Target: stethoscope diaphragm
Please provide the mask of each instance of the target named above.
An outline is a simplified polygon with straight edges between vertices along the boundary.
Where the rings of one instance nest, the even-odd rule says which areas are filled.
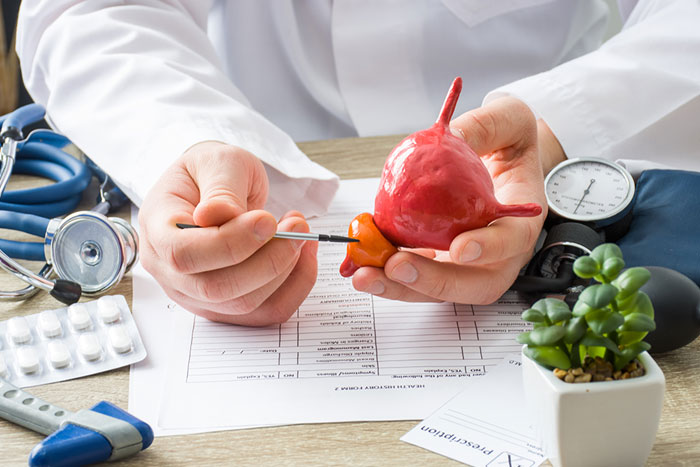
[[[93,211],[81,211],[60,219],[51,220],[47,228],[45,240],[45,255],[48,262],[52,264],[58,276],[66,280],[81,284],[82,293],[89,296],[104,293],[119,282],[127,270],[136,260],[137,242],[134,230],[119,218],[108,218],[101,214]]]

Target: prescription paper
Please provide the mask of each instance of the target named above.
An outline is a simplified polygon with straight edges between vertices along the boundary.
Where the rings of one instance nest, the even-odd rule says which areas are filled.
[[[159,290],[154,282],[147,287],[141,282],[149,277],[136,276],[134,307],[139,325],[150,327],[141,331],[149,351],[149,361],[137,366],[132,375],[129,411],[151,423],[158,435],[281,424],[374,420],[422,419],[453,396],[474,376],[480,376],[503,359],[504,355],[520,350],[514,336],[528,327],[519,318],[527,304],[512,292],[507,294],[496,304],[484,307],[448,303],[412,304],[381,299],[352,289],[351,281],[338,275],[338,267],[345,255],[344,244],[320,244],[318,282],[303,305],[287,323],[265,328],[247,328],[209,322],[185,311],[154,292]],[[312,231],[345,235],[350,220],[361,211],[371,211],[378,179],[344,181],[328,215],[310,221]],[[163,332],[164,322],[172,323],[172,332]],[[142,312],[141,303],[149,304]],[[140,313],[150,314],[142,319]]]
[[[544,462],[545,457],[535,438],[528,414],[523,388],[520,355],[514,354],[507,357],[484,377],[469,381],[465,386],[464,390],[402,437],[401,440],[413,444],[476,467],[488,466],[521,467],[534,467]]]

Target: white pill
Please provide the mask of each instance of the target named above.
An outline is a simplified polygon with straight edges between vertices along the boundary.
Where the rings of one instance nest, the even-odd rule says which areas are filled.
[[[36,351],[31,347],[21,347],[17,349],[17,363],[21,372],[27,374],[39,372],[40,364]]]
[[[52,341],[48,343],[48,358],[51,364],[55,368],[64,368],[70,365],[71,361],[71,355],[69,350],[65,343],[61,341]]]
[[[40,313],[37,319],[39,328],[40,328],[43,335],[49,338],[60,336],[62,333],[62,327],[60,322],[54,310],[47,310],[41,313]]]
[[[125,353],[131,350],[132,346],[132,341],[128,333],[124,327],[120,325],[111,326],[108,332],[110,342],[112,346],[117,353]]]
[[[13,317],[8,321],[7,326],[8,333],[12,341],[17,344],[22,344],[29,343],[32,337],[30,329],[28,323],[24,317]]]
[[[120,318],[120,310],[118,304],[114,300],[109,297],[104,297],[97,301],[97,305],[98,311],[100,317],[104,323],[112,323],[118,321]]]
[[[89,329],[91,325],[91,319],[87,310],[86,305],[77,303],[76,304],[70,305],[68,309],[68,316],[71,323],[76,330],[82,330]]]
[[[8,369],[5,361],[3,357],[0,355],[0,378],[8,378],[9,374],[8,373]]]
[[[78,348],[80,353],[85,359],[89,361],[93,361],[99,359],[101,355],[102,349],[100,344],[95,334],[89,333],[80,335],[78,339]]]

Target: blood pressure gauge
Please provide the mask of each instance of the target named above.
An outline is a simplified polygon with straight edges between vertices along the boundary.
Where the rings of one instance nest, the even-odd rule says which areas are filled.
[[[607,160],[596,158],[578,158],[566,160],[554,167],[545,179],[545,191],[550,211],[563,219],[590,223],[597,226],[605,226],[622,218],[630,210],[635,190],[633,178],[627,170],[618,164]]]

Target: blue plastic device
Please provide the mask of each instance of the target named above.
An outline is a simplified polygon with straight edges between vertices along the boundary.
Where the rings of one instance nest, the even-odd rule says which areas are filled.
[[[119,459],[132,455],[150,446],[153,440],[153,432],[149,425],[109,402],[103,401],[88,410],[83,410],[73,413],[43,401],[16,387],[4,380],[0,379],[0,417],[49,436],[34,448],[29,457],[29,466],[34,467],[51,467],[78,466]]]

